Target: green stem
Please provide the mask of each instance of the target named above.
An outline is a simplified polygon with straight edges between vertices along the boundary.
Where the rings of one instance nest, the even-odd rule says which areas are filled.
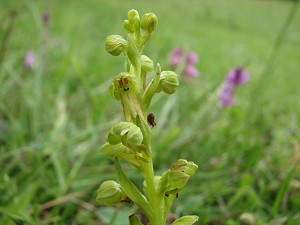
[[[156,190],[154,176],[153,166],[152,157],[150,161],[150,162],[144,164],[142,169],[147,188],[147,193],[150,206],[152,208],[153,212],[154,213],[152,218],[148,218],[150,222],[151,225],[161,225],[165,224],[165,211],[163,201],[164,200],[160,198],[158,191]],[[151,148],[150,145],[149,148]]]
[[[150,155],[148,163],[143,163],[141,170],[144,177],[147,188],[147,195],[150,207],[151,208],[153,212],[152,216],[148,217],[149,220],[151,225],[161,225],[165,224],[166,217],[165,206],[163,197],[159,194],[156,188],[155,181],[153,166],[152,152],[151,147],[151,131],[148,124],[144,122],[138,117],[137,122],[137,126],[139,126],[142,132],[144,137],[144,141],[143,141],[149,151]]]

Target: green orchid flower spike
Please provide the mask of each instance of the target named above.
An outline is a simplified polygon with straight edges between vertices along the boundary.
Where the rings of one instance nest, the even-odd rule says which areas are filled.
[[[101,147],[100,152],[114,160],[118,182],[111,180],[104,181],[99,188],[96,200],[101,203],[108,206],[113,206],[127,202],[131,202],[137,205],[143,213],[148,219],[150,225],[165,225],[169,213],[173,203],[181,189],[184,187],[190,178],[195,172],[198,166],[192,162],[183,159],[179,159],[171,165],[169,170],[160,175],[155,175],[153,168],[151,141],[151,133],[154,126],[147,116],[149,107],[154,96],[161,93],[170,94],[176,92],[179,82],[177,74],[172,71],[162,71],[158,63],[154,69],[154,61],[147,56],[142,54],[145,45],[156,29],[158,22],[156,15],[152,13],[146,13],[140,18],[139,13],[135,10],[128,11],[128,18],[124,21],[123,26],[126,36],[114,35],[107,36],[105,48],[108,53],[114,56],[124,55],[125,66],[124,71],[119,73],[112,82],[109,89],[113,98],[121,103],[124,115],[124,121],[121,121],[112,126],[106,137],[106,143]],[[141,190],[128,178],[120,163],[120,159],[132,165],[140,172],[144,179],[143,185],[143,190]],[[191,225],[198,220],[198,216],[184,216],[174,221],[173,225]],[[129,225],[143,225],[140,220],[138,214],[134,214],[129,217]],[[147,74],[154,71],[151,82],[147,83]]]

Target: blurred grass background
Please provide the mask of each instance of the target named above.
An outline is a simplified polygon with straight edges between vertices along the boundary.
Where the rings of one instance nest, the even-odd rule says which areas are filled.
[[[269,224],[300,225],[300,75],[300,14],[297,1],[249,0],[167,0],[163,1],[111,0],[62,1],[0,0],[0,37],[1,42],[0,85],[0,224],[106,224],[127,225],[127,216],[135,210],[130,205],[114,208],[104,207],[95,202],[96,191],[102,180],[115,178],[113,163],[98,153],[110,126],[123,118],[120,105],[109,96],[108,87],[114,76],[123,70],[123,57],[111,57],[104,49],[105,38],[111,34],[123,34],[121,25],[129,9],[134,8],[142,14],[152,12],[158,16],[159,25],[145,51],[146,55],[162,65],[163,70],[169,70],[167,59],[172,49],[178,46],[184,46],[200,54],[200,77],[188,80],[183,79],[176,95],[157,97],[150,110],[157,116],[157,125],[153,131],[153,147],[157,175],[178,158],[186,158],[199,164],[199,170],[180,194],[172,211],[176,217],[186,214],[196,214],[201,218],[197,224]],[[223,109],[218,104],[215,92],[229,70],[242,64],[251,74],[251,80],[237,91],[237,105]],[[32,69],[26,69],[23,63],[27,51],[33,51],[36,55],[36,63]],[[141,182],[141,176],[128,166],[128,172],[134,181]],[[42,18],[44,13],[50,13],[49,27],[45,27]],[[13,10],[17,15],[11,16]]]

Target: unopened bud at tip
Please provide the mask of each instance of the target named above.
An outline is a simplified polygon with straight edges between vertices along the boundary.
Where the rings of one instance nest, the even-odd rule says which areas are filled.
[[[157,26],[158,22],[158,20],[155,14],[151,13],[147,13],[143,15],[141,19],[141,28],[149,33],[152,33]]]

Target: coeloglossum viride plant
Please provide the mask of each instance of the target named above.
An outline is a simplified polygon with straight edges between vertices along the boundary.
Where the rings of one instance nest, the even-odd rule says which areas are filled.
[[[169,71],[162,71],[159,64],[156,65],[155,72],[151,81],[147,84],[146,74],[154,70],[153,61],[148,57],[142,54],[143,49],[156,27],[158,22],[157,17],[152,13],[146,13],[140,18],[138,12],[133,9],[128,12],[128,19],[124,20],[123,27],[126,34],[126,38],[119,35],[111,35],[107,37],[105,45],[106,51],[112,55],[116,56],[123,54],[125,58],[125,70],[115,77],[109,89],[112,97],[120,102],[123,108],[124,120],[112,126],[106,137],[106,143],[101,147],[100,152],[114,160],[118,181],[110,180],[105,181],[99,186],[97,197],[97,201],[108,206],[114,206],[123,202],[132,202],[137,205],[149,221],[150,225],[165,225],[169,213],[174,200],[180,191],[197,169],[198,165],[184,159],[180,159],[173,163],[168,170],[158,177],[154,175],[152,156],[151,139],[152,128],[155,126],[154,115],[148,113],[149,106],[154,95],[163,92],[167,94],[171,94],[175,92],[179,84],[178,76],[175,72]],[[126,161],[140,171],[144,179],[142,192],[136,186],[128,177],[120,164],[120,160]],[[184,216],[174,221],[171,225],[190,225],[199,219],[197,216],[192,215],[190,216]],[[140,225],[142,224],[138,216],[136,214],[129,216],[129,223],[132,225]]]

